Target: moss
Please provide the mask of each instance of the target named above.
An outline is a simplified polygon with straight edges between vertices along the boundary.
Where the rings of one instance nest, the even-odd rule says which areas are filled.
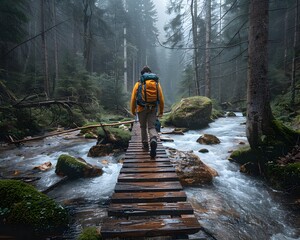
[[[166,113],[168,114],[165,114],[161,117],[163,118],[160,118],[161,125],[164,127],[167,126],[171,126],[172,124],[171,116],[170,113]]]
[[[114,143],[114,147],[119,148],[127,148],[130,140],[131,138],[131,133],[128,131],[124,129],[119,128],[107,127],[106,128],[110,133],[114,135],[117,141]],[[104,138],[105,136],[104,132],[102,128],[100,128],[97,133],[98,135],[98,139]]]
[[[300,132],[287,127],[281,122],[277,120],[273,120],[272,123],[272,125],[276,135],[275,138],[280,140],[289,146],[294,146],[297,141],[299,140],[300,136]]]
[[[227,115],[227,117],[236,117],[236,114],[233,112],[228,112]]]
[[[4,220],[6,224],[28,226],[38,231],[43,232],[52,231],[65,228],[68,223],[68,216],[66,210],[44,194],[40,193],[32,186],[23,182],[15,180],[0,180],[0,191],[1,199],[0,203],[1,215],[0,219],[3,224]]]
[[[94,134],[90,132],[88,132],[84,134],[84,138],[89,139],[97,139],[97,136]]]
[[[212,107],[212,103],[210,99],[206,97],[200,96],[193,96],[195,97],[184,98],[173,106],[170,115],[170,119],[173,125],[177,127],[186,127],[190,129],[199,129],[207,126],[209,122],[211,122]]]
[[[66,154],[63,154],[59,156],[56,166],[56,168],[55,172],[58,174],[64,173],[68,173],[68,176],[72,178],[82,177],[84,172],[83,169],[84,169],[88,166],[87,165],[86,163]]]
[[[193,96],[195,97],[191,97],[183,99],[172,107],[172,111],[176,109],[176,115],[184,117],[187,113],[192,113],[197,110],[206,108],[208,106],[212,106],[212,103],[210,99],[206,97],[198,96]],[[184,108],[181,107],[184,105]]]
[[[265,158],[262,152],[257,150],[253,150],[248,146],[246,146],[232,152],[229,158],[229,160],[240,164],[245,164],[249,162],[257,163],[259,161]]]
[[[212,111],[211,117],[212,119],[216,119],[222,117],[224,117],[224,111],[213,108]]]
[[[83,231],[79,236],[77,240],[101,240],[102,238],[96,227],[88,227],[87,229],[86,227]]]
[[[281,190],[297,192],[299,193],[300,191],[300,162],[295,162],[297,163],[291,163],[286,165],[282,165],[271,163],[270,162],[267,166],[267,176],[272,185]]]
[[[82,129],[80,130],[80,134],[84,135],[84,134],[92,132],[92,133],[96,134],[97,132],[97,128],[88,128],[86,129]],[[98,122],[88,122],[84,124],[83,127],[91,126],[92,125],[96,125],[100,123]]]

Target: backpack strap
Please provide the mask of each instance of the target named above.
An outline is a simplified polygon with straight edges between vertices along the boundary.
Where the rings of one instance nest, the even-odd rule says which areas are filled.
[[[145,80],[143,84],[144,86],[144,92],[145,102],[147,102],[147,98],[146,89],[146,82]]]

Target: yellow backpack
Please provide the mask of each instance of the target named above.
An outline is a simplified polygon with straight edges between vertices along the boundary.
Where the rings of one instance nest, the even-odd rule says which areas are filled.
[[[145,73],[141,76],[137,92],[137,105],[144,106],[142,107],[149,106],[155,106],[159,103],[159,99],[158,86],[159,79],[157,75],[153,73]]]

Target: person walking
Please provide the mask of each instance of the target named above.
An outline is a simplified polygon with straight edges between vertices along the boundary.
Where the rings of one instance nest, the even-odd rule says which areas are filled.
[[[144,66],[141,71],[141,75],[140,79],[133,88],[131,98],[131,113],[135,116],[137,114],[141,129],[142,147],[145,150],[149,151],[148,134],[150,141],[150,155],[152,159],[156,156],[157,140],[158,134],[155,127],[155,124],[157,117],[159,118],[163,116],[164,106],[164,98],[162,89],[158,80],[158,76],[152,72],[148,66]]]

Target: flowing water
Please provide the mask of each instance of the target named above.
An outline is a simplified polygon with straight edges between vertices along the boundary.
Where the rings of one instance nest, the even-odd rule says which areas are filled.
[[[271,189],[262,181],[239,172],[239,166],[228,161],[229,151],[239,148],[242,143],[247,144],[247,140],[245,136],[245,118],[240,114],[233,118],[221,118],[210,124],[208,128],[197,131],[189,131],[183,135],[169,135],[175,142],[164,142],[165,146],[184,151],[194,151],[200,158],[204,162],[218,172],[219,176],[215,178],[212,184],[199,187],[190,187],[185,189],[189,199],[195,210],[195,213],[204,229],[205,230],[190,237],[194,239],[204,239],[233,240],[237,239],[246,240],[287,240],[300,239],[300,212],[294,212],[287,207],[288,201],[282,194]],[[0,154],[0,169],[2,177],[21,176],[37,176],[42,178],[34,184],[39,190],[43,190],[59,180],[54,171],[58,156],[64,153],[77,157],[81,157],[91,164],[103,167],[104,173],[101,177],[74,180],[65,182],[47,194],[69,209],[73,219],[70,230],[57,239],[75,239],[84,227],[91,226],[100,226],[106,214],[106,208],[118,177],[122,164],[118,162],[123,156],[111,157],[91,158],[87,157],[87,152],[97,141],[81,139],[75,136],[65,135],[48,138],[38,142],[27,143],[18,148],[2,150]],[[217,136],[222,142],[217,145],[205,146],[195,142],[202,133],[208,133]],[[33,168],[48,161],[52,162],[52,168],[44,172],[35,172]],[[209,153],[198,153],[201,148],[209,149]]]
[[[204,163],[217,170],[219,176],[215,178],[211,186],[204,186],[197,188],[192,187],[185,189],[198,217],[200,223],[214,238],[219,239],[267,240],[300,239],[300,214],[287,209],[282,201],[285,201],[279,193],[269,188],[261,181],[244,174],[240,173],[238,165],[227,160],[230,154],[229,152],[238,148],[243,144],[248,144],[245,134],[245,119],[241,114],[237,114],[237,117],[232,118],[221,118],[210,124],[208,128],[197,131],[190,131],[183,136],[172,136],[175,142],[163,145],[185,151],[194,151]],[[196,140],[204,133],[216,135],[220,140],[221,144],[208,146],[197,143]],[[209,149],[209,153],[201,153],[197,152],[202,148]],[[200,237],[195,234],[195,238]]]

